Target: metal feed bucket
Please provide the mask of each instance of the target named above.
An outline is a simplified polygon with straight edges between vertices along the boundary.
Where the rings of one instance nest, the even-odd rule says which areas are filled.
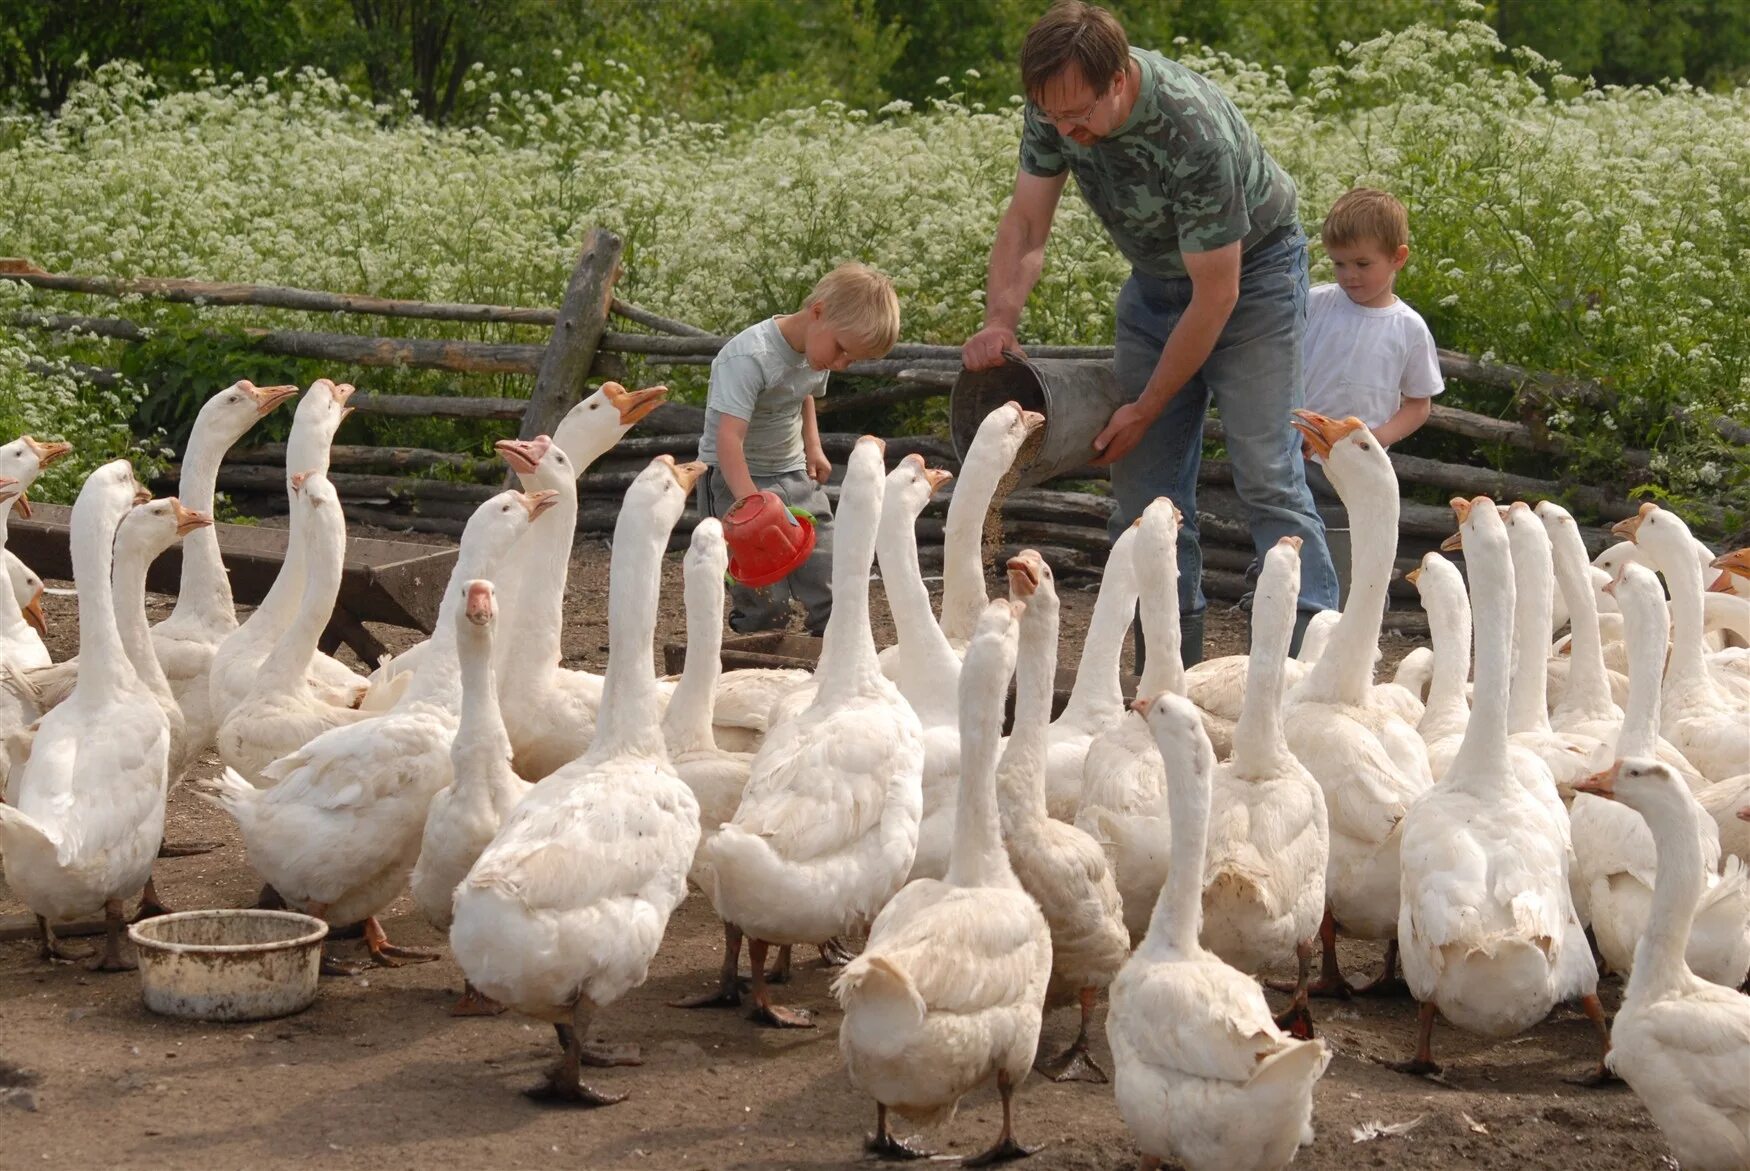
[[[993,410],[1010,400],[1045,416],[1043,438],[1032,461],[1019,471],[1018,487],[1029,487],[1088,463],[1096,455],[1091,444],[1123,400],[1109,362],[1074,359],[1028,359],[1010,353],[1002,366],[980,371],[962,369],[951,392],[949,408],[950,433],[958,456],[964,460],[982,421]]]

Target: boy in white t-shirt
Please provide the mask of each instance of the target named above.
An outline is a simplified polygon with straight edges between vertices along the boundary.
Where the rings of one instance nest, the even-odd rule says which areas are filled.
[[[1359,187],[1344,194],[1332,206],[1321,227],[1322,245],[1335,266],[1336,283],[1316,286],[1309,291],[1307,324],[1302,345],[1306,409],[1335,418],[1359,417],[1387,447],[1417,430],[1430,417],[1432,397],[1444,389],[1434,339],[1420,315],[1395,296],[1393,285],[1409,254],[1407,211],[1390,193]],[[1322,506],[1340,503],[1316,455],[1307,450],[1307,482]]]

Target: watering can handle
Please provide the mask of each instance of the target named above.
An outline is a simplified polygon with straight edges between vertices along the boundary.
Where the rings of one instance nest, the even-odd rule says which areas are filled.
[[[1003,349],[1002,354],[1004,362],[1009,365],[1019,365],[1023,366],[1028,364],[1028,359],[1019,349]]]

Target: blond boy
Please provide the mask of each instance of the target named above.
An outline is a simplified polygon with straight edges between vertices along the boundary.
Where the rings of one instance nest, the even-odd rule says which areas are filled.
[[[1322,243],[1335,268],[1336,283],[1317,286],[1309,291],[1307,325],[1302,349],[1306,408],[1331,417],[1359,417],[1384,445],[1391,445],[1417,430],[1430,417],[1432,397],[1444,389],[1435,344],[1423,318],[1395,295],[1394,281],[1409,257],[1407,212],[1401,203],[1387,192],[1359,187],[1344,194],[1332,206],[1321,228]],[[1315,455],[1308,454],[1307,482],[1323,503],[1338,499]]]
[[[859,263],[844,263],[819,280],[798,311],[763,320],[732,338],[713,360],[699,457],[711,470],[699,485],[701,513],[723,517],[738,500],[766,489],[813,516],[818,540],[811,556],[785,579],[760,589],[731,584],[730,628],[742,633],[787,627],[792,596],[804,606],[808,633],[821,635],[831,610],[830,566],[832,509],[823,488],[832,470],[820,441],[814,401],[825,394],[828,376],[855,361],[881,357],[893,347],[899,334],[899,303],[889,278]]]

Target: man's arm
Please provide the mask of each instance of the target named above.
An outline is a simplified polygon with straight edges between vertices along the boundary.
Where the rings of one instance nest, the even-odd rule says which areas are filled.
[[[1240,240],[1209,251],[1182,254],[1192,286],[1191,300],[1168,337],[1159,360],[1139,400],[1120,407],[1094,441],[1095,465],[1107,466],[1132,451],[1155,420],[1209,357],[1238,300],[1242,253]]]
[[[1042,273],[1044,252],[1054,216],[1068,173],[1040,177],[1021,170],[1017,175],[1013,196],[1000,221],[988,264],[983,328],[963,345],[963,364],[969,369],[987,369],[1001,364],[1004,349],[1020,350],[1015,331],[1027,299]]]
[[[718,467],[735,500],[740,500],[758,491],[749,472],[744,451],[744,441],[748,428],[748,421],[725,414],[719,417],[716,446]]]

